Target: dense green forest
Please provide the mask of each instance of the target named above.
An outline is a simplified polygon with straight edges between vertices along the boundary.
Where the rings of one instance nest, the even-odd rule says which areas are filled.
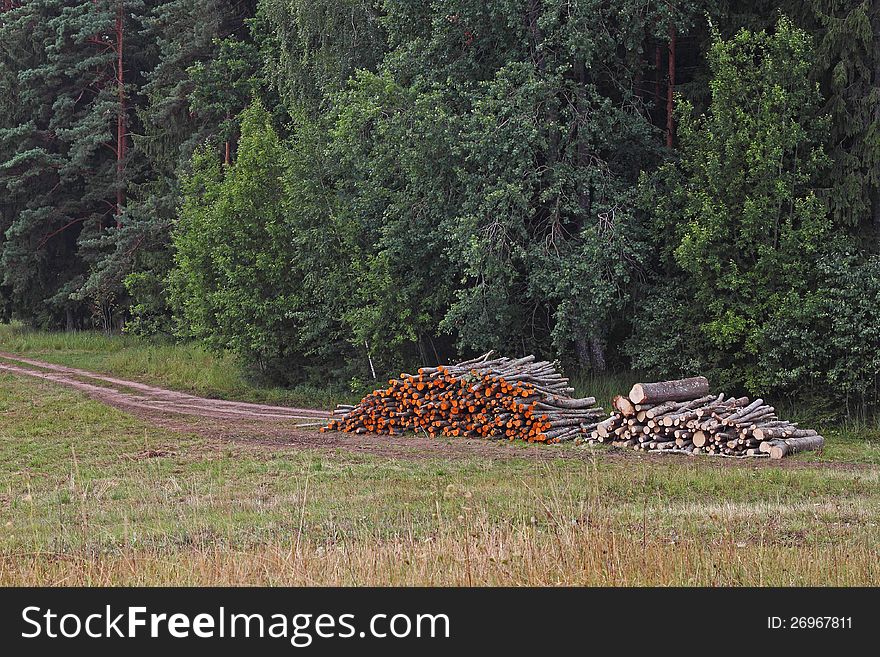
[[[706,373],[719,385],[762,394],[812,394],[865,410],[877,403],[880,360],[880,2],[849,0],[652,2],[648,0],[85,0],[2,1],[0,34],[0,316],[45,328],[118,330],[196,340],[226,351],[284,383],[319,377],[345,382],[494,348],[510,354],[533,352],[591,372],[632,367],[661,376]]]

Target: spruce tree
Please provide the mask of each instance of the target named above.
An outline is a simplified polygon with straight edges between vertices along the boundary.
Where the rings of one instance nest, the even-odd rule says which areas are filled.
[[[864,0],[856,2],[832,2],[828,0],[812,0],[808,5],[811,10],[811,19],[817,33],[815,78],[819,80],[827,100],[823,109],[832,119],[828,137],[829,153],[836,165],[832,169],[827,193],[830,209],[838,221],[859,229],[874,242],[875,249],[880,243],[880,108],[880,3]]]
[[[213,70],[215,61],[220,66],[228,60],[223,54],[229,48],[248,47],[246,21],[253,15],[256,3],[231,0],[172,0],[156,2],[145,15],[137,39],[151,50],[140,89],[132,143],[138,158],[138,177],[129,181],[129,196],[124,219],[117,228],[103,233],[88,245],[98,253],[81,292],[86,295],[99,294],[101,290],[112,290],[132,305],[130,330],[150,332],[171,330],[160,283],[171,266],[170,233],[180,200],[179,177],[185,171],[196,148],[207,142],[231,152],[235,135],[235,117],[250,100],[249,80],[257,65],[250,59],[243,69],[234,71],[234,78],[225,70],[220,87],[221,92],[229,92],[223,109],[205,108],[199,101],[205,93],[204,69]]]
[[[14,312],[40,325],[79,325],[92,316],[109,328],[112,297],[93,297],[88,301],[78,294],[93,259],[81,247],[121,221],[128,182],[130,111],[127,65],[137,71],[137,63],[126,62],[124,33],[144,6],[137,0],[109,0],[69,3],[52,0],[31,1],[6,14],[2,27],[4,42],[20,45],[7,51],[6,65],[15,70],[21,109],[4,118],[0,180],[9,206],[2,257],[5,284],[10,290]]]

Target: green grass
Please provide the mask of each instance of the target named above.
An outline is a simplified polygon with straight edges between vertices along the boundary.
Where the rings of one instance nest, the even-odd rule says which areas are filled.
[[[243,369],[233,355],[212,353],[195,343],[179,343],[127,335],[107,335],[96,331],[60,332],[33,331],[19,324],[0,324],[0,350],[57,364],[85,369],[213,398],[317,407],[331,407],[342,398],[350,399],[351,395],[337,388],[301,385],[291,389],[276,387]]]
[[[279,449],[163,430],[53,384],[0,374],[0,584],[18,584],[875,584],[880,583],[877,549],[880,538],[880,474],[877,442],[832,438],[822,460],[851,460],[870,465],[797,467],[766,463],[733,463],[699,458],[612,456],[603,448],[584,458],[545,461],[522,457],[484,458],[388,458],[330,450]],[[548,448],[563,455],[577,448]],[[795,464],[816,455],[797,455]]]

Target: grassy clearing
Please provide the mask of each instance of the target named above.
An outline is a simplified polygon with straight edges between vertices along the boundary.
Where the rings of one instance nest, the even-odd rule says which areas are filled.
[[[193,342],[181,344],[121,335],[108,336],[94,331],[67,333],[32,331],[19,324],[0,325],[0,350],[55,363],[108,374],[213,398],[329,408],[340,402],[355,403],[359,397],[341,388],[321,388],[305,385],[292,389],[273,387],[247,374],[230,354],[212,354]],[[785,417],[819,429],[829,440],[829,447],[820,455],[813,454],[810,458],[831,462],[879,463],[880,426],[875,422],[824,423],[796,408],[777,403]],[[600,376],[574,375],[573,382],[577,395],[594,396],[608,409],[613,395],[627,391],[642,377],[635,371]]]
[[[612,458],[599,449],[593,459],[540,462],[528,459],[389,459],[339,452],[268,448],[167,432],[52,384],[0,375],[0,584],[486,584],[745,585],[776,584],[880,584],[880,564],[876,558],[880,531],[880,467],[784,467],[682,458]],[[823,458],[849,457],[864,463],[878,463],[879,443],[834,439]]]
[[[341,399],[348,397],[345,390],[302,385],[292,389],[274,387],[260,380],[258,376],[245,372],[231,354],[213,354],[196,343],[179,343],[126,335],[107,335],[96,331],[62,332],[33,331],[20,324],[0,324],[0,350],[57,364],[85,369],[213,398],[316,407],[331,407]]]

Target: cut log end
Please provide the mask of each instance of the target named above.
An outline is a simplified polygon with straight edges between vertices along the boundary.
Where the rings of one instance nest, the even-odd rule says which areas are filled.
[[[635,405],[627,398],[621,395],[614,396],[613,403],[614,408],[626,416],[629,417],[636,415]]]

